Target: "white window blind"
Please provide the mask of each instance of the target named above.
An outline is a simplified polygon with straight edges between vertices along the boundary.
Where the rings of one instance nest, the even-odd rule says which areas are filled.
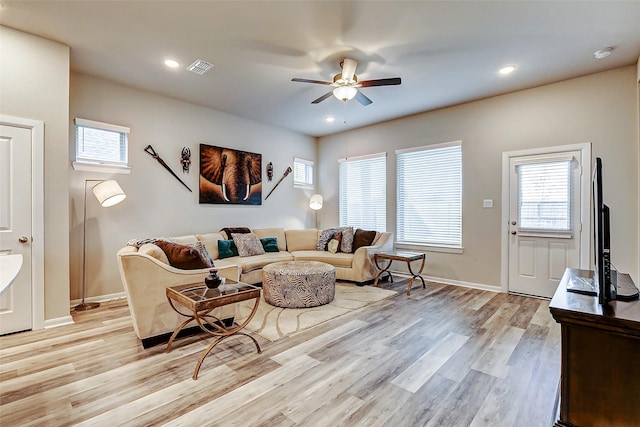
[[[521,229],[556,231],[564,231],[571,230],[571,205],[572,177],[570,160],[522,164],[517,166],[518,182],[518,224]]]
[[[348,159],[341,159],[339,165],[339,206],[340,226],[351,226],[367,230],[386,231],[386,152],[374,155]]]
[[[92,163],[112,165],[127,166],[128,160],[128,135],[130,131],[128,127],[114,125],[77,118],[75,119],[76,129],[76,162]]]
[[[294,158],[294,166],[293,170],[294,174],[294,188],[305,188],[309,189],[314,187],[313,177],[314,172],[313,169],[314,163],[311,161],[298,158]]]
[[[457,248],[462,247],[462,157],[461,142],[457,142],[397,151],[397,228],[398,242],[403,243]]]

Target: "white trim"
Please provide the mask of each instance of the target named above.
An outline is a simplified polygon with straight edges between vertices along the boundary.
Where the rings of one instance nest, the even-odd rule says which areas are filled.
[[[109,174],[130,174],[132,168],[123,164],[122,166],[114,164],[104,164],[84,162],[72,162],[72,166],[75,171],[93,172]]]
[[[395,151],[395,154],[401,154],[413,152],[422,151],[433,149],[437,149],[455,146],[462,146],[462,140],[457,140],[459,141],[454,141],[423,146],[403,149],[399,149]]]
[[[447,285],[459,286],[464,287],[499,293],[502,293],[500,286],[491,285],[455,280],[425,275],[419,275],[426,281],[434,282]],[[403,271],[389,270],[394,275],[402,276],[407,278],[411,278],[412,276]],[[415,280],[413,284],[417,290],[417,288]]]
[[[74,324],[74,320],[73,320],[72,316],[68,315],[69,316],[65,316],[53,319],[50,319],[45,322],[44,327],[46,329],[62,326],[70,324]]]
[[[98,303],[106,302],[114,300],[126,299],[126,295],[125,292],[118,292],[120,293],[108,294],[99,296],[89,297],[85,297],[85,302],[100,302]],[[81,299],[77,299],[70,302],[70,308],[73,309],[77,305],[81,303]]]
[[[355,161],[370,159],[383,157],[387,157],[387,153],[385,152],[379,152],[381,153],[377,153],[359,156],[342,158],[338,159],[338,163],[348,162]]]
[[[438,252],[460,254],[464,253],[464,247],[445,246],[443,245],[438,246],[436,245],[428,244],[406,241],[395,241],[395,247],[403,249],[412,249],[421,251],[434,252]]]
[[[45,325],[45,301],[44,272],[45,259],[44,244],[44,122],[36,120],[22,118],[0,114],[0,124],[31,129],[32,149],[32,232],[31,252],[32,296],[32,330],[43,329]]]
[[[522,150],[502,153],[502,215],[501,228],[502,232],[501,241],[501,286],[502,292],[508,292],[508,282],[509,222],[509,211],[510,207],[509,200],[510,160],[514,157],[544,155],[572,151],[580,152],[581,182],[581,193],[580,220],[582,225],[579,231],[581,240],[580,253],[580,269],[589,269],[591,264],[590,259],[590,244],[591,240],[590,229],[591,185],[591,174],[584,171],[591,171],[591,142]]]
[[[74,122],[76,126],[81,126],[93,128],[98,129],[107,130],[116,132],[130,134],[130,128],[128,127],[101,122],[89,120],[88,119],[76,118]]]

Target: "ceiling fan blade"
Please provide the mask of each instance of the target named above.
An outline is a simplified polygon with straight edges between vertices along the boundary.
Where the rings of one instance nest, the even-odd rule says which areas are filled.
[[[317,104],[325,100],[331,96],[332,96],[333,92],[331,91],[328,92],[310,103],[315,104]]]
[[[364,106],[370,105],[372,102],[373,101],[366,96],[360,91],[358,91],[355,97],[358,101],[359,102]]]
[[[317,84],[330,85],[333,83],[331,82],[323,81],[307,79],[297,78],[292,78],[292,81],[295,82],[312,83]]]
[[[396,77],[394,78],[377,79],[358,82],[358,86],[363,87],[383,86],[394,85],[401,85],[401,77]]]
[[[354,59],[345,58],[342,63],[342,77],[345,82],[352,82],[354,77],[356,68],[358,63]]]

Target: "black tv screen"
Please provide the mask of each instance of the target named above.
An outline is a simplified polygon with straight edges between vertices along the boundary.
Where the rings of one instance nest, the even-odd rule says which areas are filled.
[[[602,162],[601,158],[596,158],[594,168],[592,182],[593,191],[594,227],[594,284],[599,293],[599,303],[604,304],[611,300],[615,299],[615,289],[612,288],[610,259],[610,226],[609,209],[603,200],[602,167]]]

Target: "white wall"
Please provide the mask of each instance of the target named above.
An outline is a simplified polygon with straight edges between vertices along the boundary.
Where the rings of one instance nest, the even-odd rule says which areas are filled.
[[[61,44],[0,26],[0,113],[44,122],[44,189],[45,193],[44,204],[46,215],[44,230],[45,321],[69,316],[69,245],[68,172],[69,48]]]
[[[395,150],[458,140],[463,140],[463,254],[429,252],[425,274],[450,280],[500,287],[501,267],[501,157],[502,152],[587,142],[592,142],[592,155],[603,158],[606,202],[612,208],[612,254],[614,263],[621,271],[629,272],[638,283],[638,115],[636,95],[636,66],[624,68],[413,116],[323,138],[319,141],[319,188],[326,200],[320,215],[320,228],[338,225],[338,158],[387,151],[387,229],[395,233],[396,214],[395,209]],[[482,199],[493,199],[493,209],[482,209]]]
[[[293,189],[293,174],[289,175],[268,199],[264,199],[288,166],[293,166],[293,156],[316,161],[316,139],[237,117],[211,109],[123,86],[93,77],[71,74],[71,94],[69,146],[73,156],[75,144],[74,118],[78,117],[130,127],[129,144],[129,159],[132,170],[131,175],[116,175],[71,171],[69,183],[71,194],[71,298],[80,298],[82,262],[82,217],[84,180],[115,178],[127,194],[125,202],[110,208],[101,208],[91,194],[88,201],[87,218],[87,297],[102,296],[122,292],[115,254],[129,239],[190,234],[214,231],[227,226],[272,227],[296,228],[315,227],[315,215],[308,207],[308,200],[313,190]],[[263,205],[257,206],[199,205],[198,198],[199,143],[238,149],[262,154],[263,171]],[[149,143],[194,192],[189,192],[155,160],[143,151]],[[192,154],[191,174],[183,175],[179,159],[183,146],[190,147]],[[275,166],[273,182],[268,182],[264,170],[269,161]]]

